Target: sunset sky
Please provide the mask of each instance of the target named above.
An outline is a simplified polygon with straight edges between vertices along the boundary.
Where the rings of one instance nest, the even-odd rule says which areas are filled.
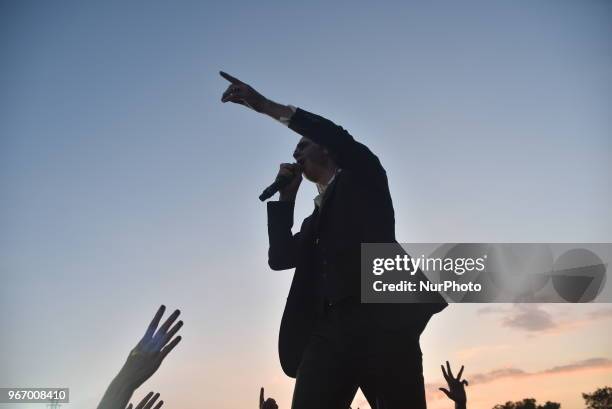
[[[267,266],[266,211],[256,196],[274,179],[279,163],[289,161],[298,137],[284,126],[239,106],[219,103],[227,83],[217,73],[222,69],[248,82],[271,99],[319,113],[342,125],[379,156],[387,171],[395,207],[397,238],[403,242],[612,242],[612,1],[397,2],[374,6],[373,2],[151,2],[1,1],[0,6],[0,187],[0,387],[70,387],[71,401],[64,409],[94,408],[160,304],[183,310],[183,340],[154,377],[135,394],[135,403],[150,390],[160,391],[168,409],[256,408],[260,385],[284,408],[290,407],[293,382],[281,372],[276,349],[279,324],[292,272],[271,272]],[[581,394],[612,383],[612,304],[574,305],[454,304],[432,319],[421,339],[429,409],[453,407],[440,391],[440,364],[448,359],[457,367],[464,363],[470,409],[490,409],[494,404],[529,397],[560,402],[563,409],[584,408]],[[304,183],[297,200],[296,224],[312,210],[315,187]],[[0,404],[0,408],[35,409],[43,406]],[[352,406],[367,407],[360,393]]]

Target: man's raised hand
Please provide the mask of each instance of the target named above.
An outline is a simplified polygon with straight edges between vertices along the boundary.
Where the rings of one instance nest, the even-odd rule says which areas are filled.
[[[180,313],[180,310],[175,310],[159,328],[157,328],[165,310],[165,306],[161,305],[147,329],[143,337],[130,354],[120,373],[129,385],[135,389],[143,383],[154,374],[161,364],[164,359],[176,346],[181,340],[181,336],[173,338],[184,323],[181,321],[173,325]]]
[[[221,100],[223,103],[228,102],[232,102],[244,105],[253,109],[258,112],[263,112],[266,101],[266,98],[249,85],[230,75],[220,70],[220,75],[225,79],[231,83],[223,94]]]

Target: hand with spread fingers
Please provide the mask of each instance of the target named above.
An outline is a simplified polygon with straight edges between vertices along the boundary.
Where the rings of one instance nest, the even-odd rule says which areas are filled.
[[[219,72],[222,77],[230,82],[230,84],[227,89],[223,94],[221,100],[223,102],[232,102],[244,105],[253,109],[258,112],[262,112],[266,101],[266,98],[249,85],[230,75],[222,71]]]
[[[461,379],[464,369],[462,365],[455,379],[453,374],[449,362],[446,360],[446,368],[441,364],[442,373],[448,385],[448,389],[444,388],[438,388],[447,395],[447,397],[455,402],[455,407],[458,409],[465,409],[467,400],[464,386],[468,386],[468,380]]]
[[[157,393],[149,392],[141,401],[136,407],[135,409],[160,409],[163,405],[165,401],[161,400],[154,406],[153,406],[161,394]],[[133,409],[132,404],[129,404],[126,409]]]
[[[260,390],[259,405],[259,409],[278,409],[278,405],[277,405],[275,400],[271,398],[265,399],[264,401],[264,389],[262,386]]]
[[[173,325],[181,312],[176,309],[158,329],[158,325],[165,311],[165,306],[161,305],[146,331],[143,337],[130,354],[120,373],[133,388],[136,389],[156,372],[165,358],[176,346],[181,340],[181,336],[173,338],[182,326],[184,322],[180,321]]]
[[[166,308],[162,304],[148,327],[143,337],[129,355],[124,365],[108,387],[97,409],[118,409],[122,408],[133,409],[132,405],[128,403],[134,391],[155,373],[165,358],[176,346],[181,340],[180,336],[174,337],[183,324],[182,320],[174,324],[180,313],[179,309],[174,311],[160,327],[159,324]],[[159,396],[151,392],[134,409],[159,409],[163,404],[163,400],[155,404]]]

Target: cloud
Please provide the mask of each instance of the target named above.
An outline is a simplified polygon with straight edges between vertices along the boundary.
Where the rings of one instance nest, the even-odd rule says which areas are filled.
[[[532,332],[548,330],[558,327],[551,314],[541,308],[541,304],[533,303],[526,304],[515,304],[511,307],[496,307],[490,306],[479,309],[476,313],[481,315],[488,314],[499,314],[506,315],[501,319],[501,324],[506,327],[514,328]]]
[[[556,366],[547,370],[540,372],[542,374],[553,374],[571,372],[579,371],[587,369],[596,369],[612,367],[612,360],[605,358],[593,358],[585,360],[566,365]]]
[[[471,375],[470,384],[479,384],[492,382],[498,379],[511,377],[513,378],[527,376],[530,374],[518,368],[502,368],[491,371],[487,373],[476,374],[472,376]]]
[[[557,327],[559,325],[554,322],[551,314],[540,308],[538,304],[517,304],[516,309],[512,314],[502,319],[502,325],[506,327],[515,328],[530,331],[538,331],[549,330]]]
[[[488,314],[496,314],[503,315],[500,322],[502,326],[532,333],[557,333],[578,328],[598,320],[612,319],[612,308],[608,307],[593,311],[580,318],[556,320],[551,313],[542,307],[546,304],[530,303],[526,304],[515,304],[510,307],[495,307],[491,306],[482,308],[477,311],[477,314],[483,315]]]

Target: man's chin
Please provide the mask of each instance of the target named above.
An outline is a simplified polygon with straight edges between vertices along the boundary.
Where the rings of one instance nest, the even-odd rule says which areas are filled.
[[[314,182],[313,177],[314,179],[314,176],[311,171],[310,167],[305,165],[306,164],[301,164],[301,168],[302,174],[308,181],[313,182]]]
[[[315,183],[316,182],[312,179],[313,178],[306,173],[303,173],[304,177],[304,179],[305,177],[307,181]]]
[[[303,172],[304,177],[309,181],[315,183],[316,183],[316,181],[313,175],[308,174],[307,172]]]

